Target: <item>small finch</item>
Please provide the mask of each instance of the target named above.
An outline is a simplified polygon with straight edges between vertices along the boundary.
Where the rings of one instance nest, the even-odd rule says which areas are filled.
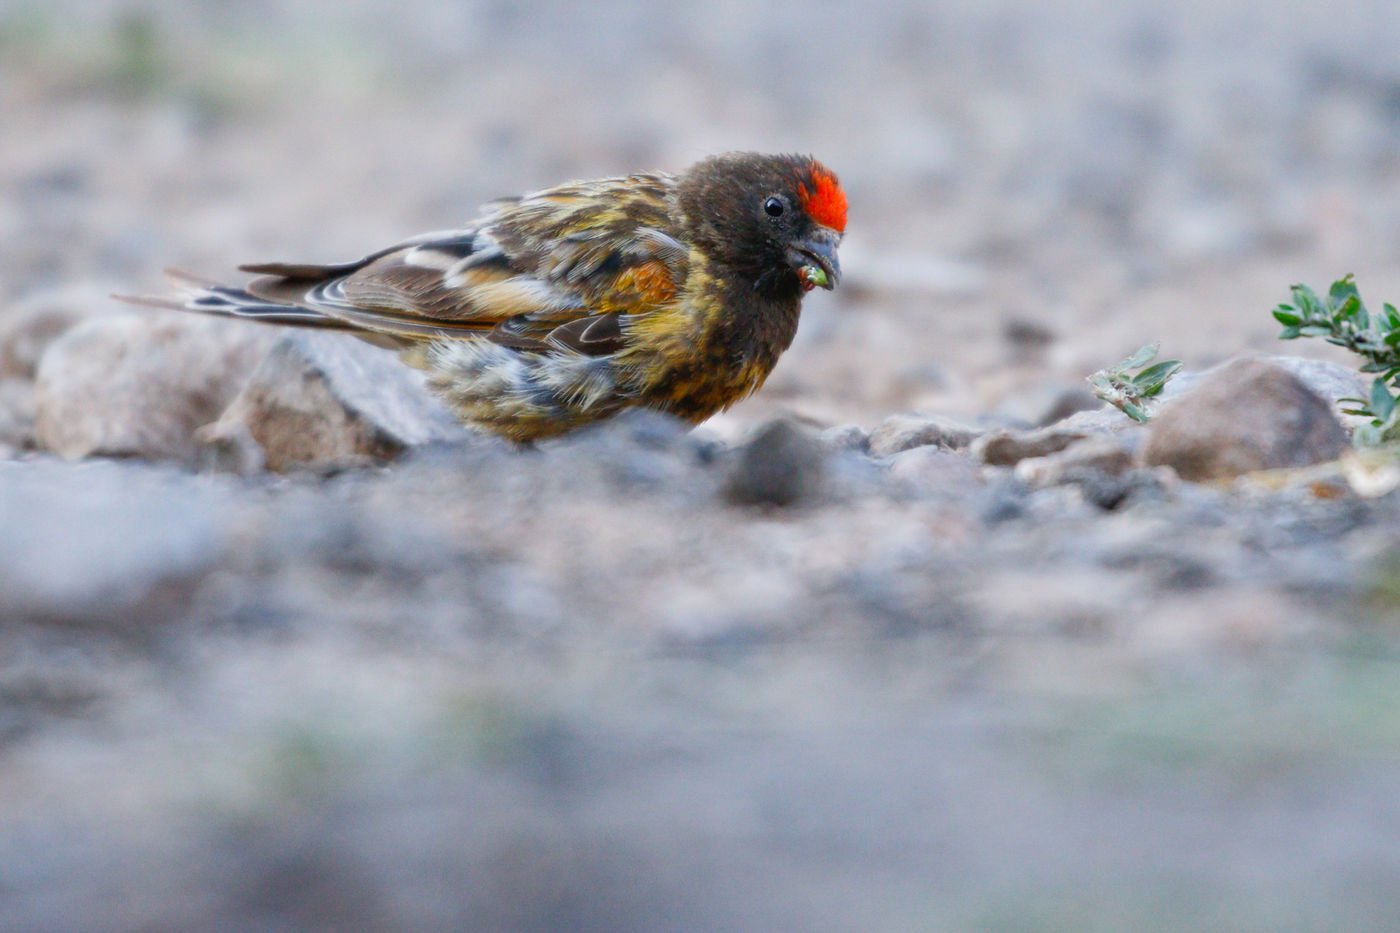
[[[832,290],[840,278],[837,250],[845,228],[847,199],[834,173],[808,156],[732,153],[704,159],[680,175],[645,173],[563,185],[491,204],[465,229],[421,235],[348,264],[260,263],[239,268],[261,276],[242,289],[204,283],[172,271],[187,293],[180,299],[126,298],[140,303],[297,326],[346,331],[399,352],[405,362],[426,371],[428,385],[465,424],[521,442],[554,436],[636,406],[656,409],[696,424],[757,391],[795,335],[803,294],[816,286]]]

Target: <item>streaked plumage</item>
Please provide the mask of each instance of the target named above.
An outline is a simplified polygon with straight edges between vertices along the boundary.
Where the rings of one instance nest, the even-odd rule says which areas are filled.
[[[846,198],[834,174],[810,157],[734,153],[706,159],[679,176],[654,173],[572,183],[493,203],[465,229],[421,235],[348,264],[330,265],[266,263],[239,267],[260,277],[237,289],[171,274],[187,287],[182,299],[133,299],[144,303],[289,325],[343,330],[400,352],[405,362],[427,370],[429,385],[466,424],[522,441],[552,436],[634,406],[653,407],[697,423],[758,390],[795,333],[802,294],[815,285],[833,288],[840,275],[835,253],[845,228]]]

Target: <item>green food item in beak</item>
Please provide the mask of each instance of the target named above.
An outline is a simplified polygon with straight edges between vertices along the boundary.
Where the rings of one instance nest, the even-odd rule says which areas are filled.
[[[803,280],[812,286],[826,288],[828,287],[828,278],[826,272],[818,266],[814,265],[804,265],[800,270],[800,274]]]

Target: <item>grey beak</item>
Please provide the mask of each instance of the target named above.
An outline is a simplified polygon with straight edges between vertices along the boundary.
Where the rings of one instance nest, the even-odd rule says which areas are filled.
[[[788,259],[794,270],[809,265],[815,265],[825,273],[826,281],[820,286],[829,290],[833,289],[839,281],[841,272],[837,254],[840,238],[839,234],[827,227],[817,227],[809,236],[792,244],[788,249]]]

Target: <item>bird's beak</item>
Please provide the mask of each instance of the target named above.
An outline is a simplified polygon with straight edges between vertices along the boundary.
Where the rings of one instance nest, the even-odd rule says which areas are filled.
[[[797,270],[806,288],[821,287],[829,290],[834,289],[840,278],[840,267],[836,252],[841,236],[832,228],[817,225],[807,238],[794,242],[788,249],[788,259],[792,267]]]

